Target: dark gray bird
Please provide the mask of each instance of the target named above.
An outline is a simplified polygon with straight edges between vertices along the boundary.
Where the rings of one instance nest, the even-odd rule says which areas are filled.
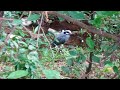
[[[62,32],[60,34],[56,35],[56,37],[54,41],[53,41],[51,45],[53,46],[51,47],[55,47],[57,45],[63,44],[69,39],[71,34],[72,34],[70,30],[62,30]]]

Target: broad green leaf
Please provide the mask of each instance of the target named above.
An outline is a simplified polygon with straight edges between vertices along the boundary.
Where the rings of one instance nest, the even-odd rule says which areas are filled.
[[[71,50],[69,51],[70,55],[75,56],[78,54],[77,50]]]
[[[27,54],[21,53],[18,55],[18,59],[22,61],[24,61],[28,60],[27,56],[25,55]]]
[[[44,56],[48,56],[49,54],[49,50],[47,48],[43,48],[45,49],[42,49]]]
[[[86,39],[86,44],[92,49],[94,49],[95,44],[93,40],[89,37],[87,38]]]
[[[38,14],[31,14],[28,18],[29,21],[34,21],[39,19],[40,17],[40,15]]]
[[[67,60],[67,64],[68,66],[72,66],[73,64],[73,58],[71,58]]]
[[[100,27],[102,23],[102,16],[97,16],[97,18],[95,18],[92,22],[96,27]]]
[[[31,71],[34,72],[36,70],[36,66],[34,64],[30,66]]]
[[[100,62],[100,58],[96,56],[92,56],[92,60],[95,62],[99,63]]]
[[[112,67],[105,65],[104,69],[103,67],[103,72],[109,73],[114,71],[113,70]]]
[[[118,67],[114,66],[113,69],[115,73],[118,73],[119,72]]]
[[[19,53],[23,53],[27,51],[28,50],[24,48],[20,48],[19,51]]]
[[[71,71],[69,67],[62,66],[61,68],[65,73],[69,74]]]
[[[29,60],[31,60],[33,61],[31,62],[38,61],[38,52],[37,51],[34,51],[30,52],[27,56]]]
[[[43,70],[43,72],[45,75],[47,79],[60,79],[60,73],[58,71],[54,70]]]
[[[36,49],[33,45],[29,45],[28,48],[29,50],[33,50]]]
[[[77,62],[80,63],[85,61],[86,59],[86,57],[82,54],[81,53],[77,59]]]
[[[68,15],[76,19],[85,19],[85,17],[83,13],[78,11],[59,11],[59,13]],[[61,18],[60,19],[61,21]]]
[[[12,23],[14,25],[18,25],[22,24],[22,20],[18,19],[14,19]]]
[[[108,60],[104,62],[104,65],[108,65],[112,67],[113,65],[113,63],[109,60]]]
[[[112,54],[118,47],[117,45],[113,45],[108,47],[106,52],[105,53],[106,56],[108,56]]]
[[[68,11],[69,15],[74,18],[77,19],[84,19],[85,18],[83,13],[82,13],[78,11]]]
[[[28,47],[28,46],[25,42],[21,41],[18,41],[19,44],[23,44],[24,47]]]
[[[117,11],[97,11],[97,14],[103,16],[111,16],[119,14]]]
[[[22,30],[18,30],[19,34],[23,37],[27,35],[28,34],[25,34]]]
[[[17,79],[28,75],[28,72],[24,70],[20,70],[10,73],[8,77],[6,78],[11,79]]]
[[[97,11],[96,13],[98,17],[106,18],[109,17],[113,17],[115,15],[119,15],[119,13],[115,11]]]
[[[64,19],[60,17],[58,17],[60,21],[63,21]]]
[[[34,31],[35,34],[38,30],[39,26],[37,26]]]
[[[109,49],[108,48],[111,46],[104,44],[102,44],[101,47],[101,49],[105,51]],[[106,41],[106,43],[107,43],[107,42]]]

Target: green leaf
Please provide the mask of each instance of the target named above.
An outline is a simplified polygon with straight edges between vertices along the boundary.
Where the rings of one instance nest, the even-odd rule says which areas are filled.
[[[28,17],[28,21],[34,21],[39,19],[40,17],[40,15],[38,14],[32,14]]]
[[[18,25],[22,24],[22,20],[18,19],[14,19],[12,23],[14,25]]]
[[[31,52],[27,55],[27,56],[29,60],[32,60],[32,62],[38,61],[39,57],[38,56],[38,52],[37,51],[33,51]]]
[[[80,71],[79,70],[75,70],[75,68],[73,71],[76,76],[79,77],[80,75]]]
[[[58,17],[60,21],[63,21],[64,19],[60,17]]]
[[[30,67],[28,63],[26,63],[25,66],[27,69]]]
[[[18,55],[18,59],[22,61],[24,61],[28,60],[27,56],[25,55],[27,54],[21,53]]]
[[[93,24],[97,27],[100,27],[102,23],[102,18],[104,17],[100,16],[96,16],[98,17],[93,20]]]
[[[102,44],[101,47],[101,49],[105,51],[108,50],[108,49],[110,46],[106,44]],[[107,42],[106,41],[106,43],[107,43]]]
[[[29,45],[28,48],[29,50],[33,50],[36,49],[33,45]]]
[[[113,63],[109,60],[108,60],[104,62],[104,66],[105,65],[113,66]]]
[[[28,34],[25,34],[22,30],[18,30],[19,34],[23,37],[27,35]]]
[[[118,67],[114,66],[113,68],[114,72],[118,74],[118,71],[119,73]]]
[[[23,44],[23,46],[28,47],[28,46],[25,42],[21,41],[18,41],[19,44]]]
[[[38,27],[40,26],[37,26],[34,31],[35,34],[38,30],[40,28]]]
[[[37,67],[33,64],[29,66],[32,72],[34,72],[36,68]]]
[[[118,47],[117,45],[113,45],[108,47],[106,53],[105,51],[105,56],[108,56],[112,54]]]
[[[65,73],[69,74],[71,70],[70,69],[69,67],[62,66],[61,68]]]
[[[48,56],[49,54],[49,50],[47,48],[43,48],[45,49],[42,49],[44,56]]]
[[[82,54],[81,53],[77,59],[77,62],[80,63],[85,61],[86,59],[86,57]]]
[[[69,15],[74,18],[77,19],[84,19],[85,18],[83,13],[82,13],[78,11],[68,11]]]
[[[43,70],[43,72],[45,75],[47,79],[60,79],[60,73],[58,71],[54,70]]]
[[[19,47],[17,43],[14,41],[13,42],[13,43],[17,49]]]
[[[92,60],[95,62],[99,63],[100,62],[100,58],[96,56],[92,56]]]
[[[97,14],[103,16],[110,16],[117,15],[119,13],[116,11],[98,11]]]
[[[67,60],[67,65],[69,66],[73,66],[73,58],[71,58]]]
[[[59,11],[59,13],[68,15],[72,17],[72,18],[79,19],[85,19],[85,17],[83,13],[79,11]],[[60,19],[61,21],[61,18]]]
[[[8,77],[6,78],[11,79],[17,79],[28,75],[28,72],[24,70],[20,70],[10,73]]]
[[[70,55],[75,56],[78,54],[77,50],[71,50],[69,51]]]
[[[95,44],[93,40],[89,37],[87,38],[86,39],[86,44],[92,49],[94,49]]]
[[[24,48],[20,48],[19,51],[19,53],[23,53],[27,51],[28,50]]]

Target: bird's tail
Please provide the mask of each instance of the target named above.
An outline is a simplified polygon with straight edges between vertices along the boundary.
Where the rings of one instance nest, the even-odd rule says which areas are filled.
[[[52,47],[55,47],[56,45],[53,41],[51,44]]]
[[[54,47],[60,44],[59,41],[53,41],[51,44],[52,47]]]

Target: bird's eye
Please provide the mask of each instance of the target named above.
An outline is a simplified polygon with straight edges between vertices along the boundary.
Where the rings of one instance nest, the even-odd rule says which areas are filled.
[[[66,34],[66,32],[63,33]]]
[[[71,33],[68,32],[63,33],[67,35]]]

